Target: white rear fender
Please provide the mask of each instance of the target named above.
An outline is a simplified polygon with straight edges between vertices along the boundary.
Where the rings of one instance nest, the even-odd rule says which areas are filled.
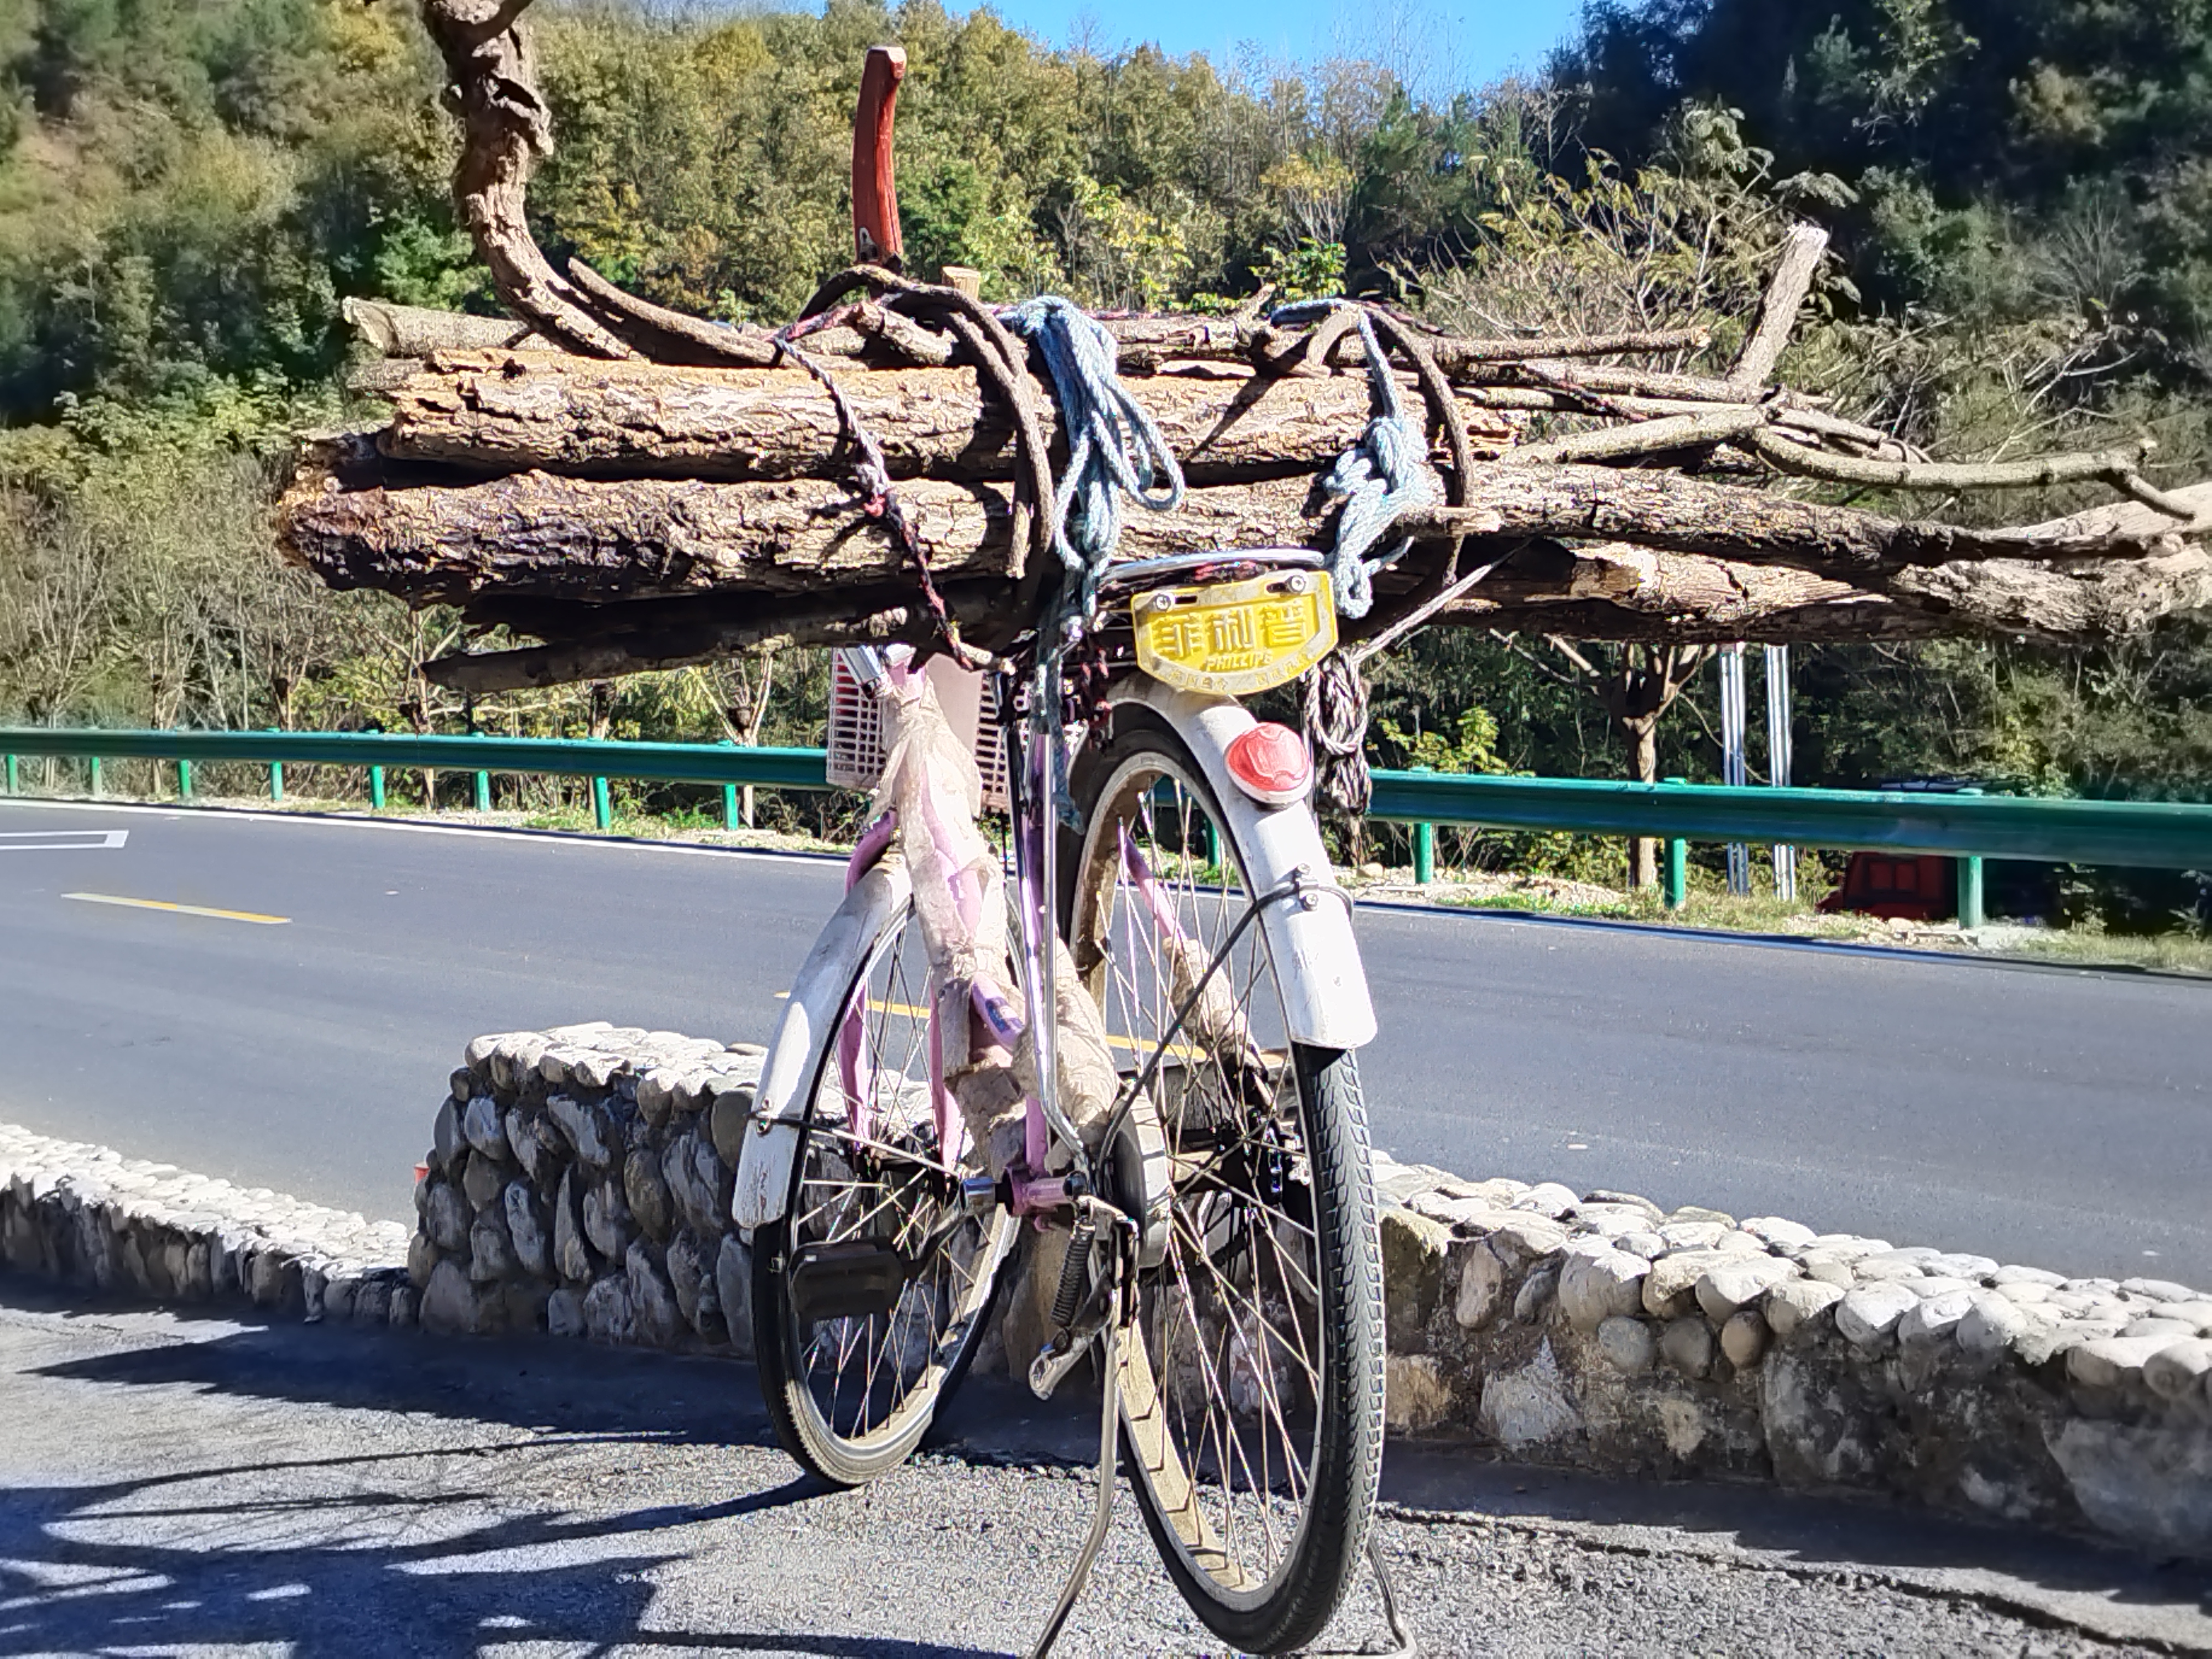
[[[732,1218],[745,1232],[782,1218],[789,1204],[793,1166],[812,1088],[845,1011],[845,998],[878,939],[902,915],[912,890],[903,860],[890,856],[879,861],[852,887],[817,939],[794,983],[772,1036],[735,1176]]]
[[[1226,759],[1229,744],[1258,722],[1249,711],[1234,699],[1184,692],[1139,674],[1121,680],[1110,695],[1113,702],[1141,703],[1163,717],[1193,753],[1252,866],[1246,874],[1257,892],[1273,892],[1301,872],[1310,880],[1334,889],[1332,869],[1313,814],[1306,802],[1273,808],[1255,801],[1234,783]],[[1281,981],[1290,1036],[1297,1042],[1330,1049],[1356,1049],[1374,1039],[1376,1024],[1351,921],[1349,901],[1338,892],[1322,892],[1310,909],[1295,899],[1265,908],[1261,921]]]

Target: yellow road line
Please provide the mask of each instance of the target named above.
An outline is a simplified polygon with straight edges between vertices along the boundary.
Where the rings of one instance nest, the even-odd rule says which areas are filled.
[[[291,919],[283,916],[86,892],[73,892],[62,895],[64,898],[75,901],[205,917],[259,925],[288,925]]]

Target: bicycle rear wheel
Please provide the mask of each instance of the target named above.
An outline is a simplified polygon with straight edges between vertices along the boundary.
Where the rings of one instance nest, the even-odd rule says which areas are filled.
[[[1083,757],[1072,781],[1085,821],[1066,909],[1070,950],[1103,1012],[1125,1077],[1160,1058],[1152,1096],[1169,1144],[1176,1191],[1160,1263],[1140,1273],[1135,1340],[1123,1345],[1123,1443],[1146,1522],[1179,1590],[1214,1634],[1247,1651],[1278,1653],[1310,1644],[1327,1626],[1362,1558],[1373,1516],[1382,1440],[1382,1309],[1379,1245],[1368,1139],[1353,1056],[1290,1042],[1278,971],[1252,908],[1243,853],[1188,749],[1157,716],[1122,708],[1113,738]],[[1218,955],[1223,957],[1184,1027],[1173,1023]]]
[[[932,1097],[927,956],[909,902],[868,946],[854,969],[843,1026],[824,1043],[796,1158],[792,1199],[784,1219],[756,1231],[754,1288],[760,1382],[781,1444],[810,1471],[836,1486],[857,1486],[894,1469],[911,1454],[964,1374],[988,1322],[1000,1267],[1018,1233],[1013,1218],[1001,1206],[978,1218],[963,1206],[961,1178],[982,1171],[982,1158],[956,1127],[953,1155],[944,1157]]]

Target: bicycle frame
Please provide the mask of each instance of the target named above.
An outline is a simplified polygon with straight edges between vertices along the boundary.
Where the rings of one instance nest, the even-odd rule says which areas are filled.
[[[1283,975],[1287,1036],[1317,1048],[1352,1050],[1373,1040],[1376,1023],[1351,925],[1349,903],[1334,892],[1327,853],[1310,812],[1266,806],[1243,793],[1228,767],[1227,750],[1256,720],[1234,698],[1182,693],[1133,672],[1108,689],[1109,706],[1140,705],[1164,721],[1190,750],[1255,866],[1245,873],[1255,894],[1270,894],[1295,883],[1304,890],[1296,902],[1266,904],[1258,921],[1274,959],[1297,970]],[[1066,1178],[1044,1175],[1056,1143],[1073,1153],[1074,1168],[1090,1176],[1079,1132],[1058,1109],[1053,1022],[1057,853],[1053,790],[1067,762],[1064,734],[1037,714],[1060,708],[1056,663],[1036,668],[1013,731],[1019,749],[1011,769],[1021,1017],[979,987],[971,1002],[997,1037],[1011,1044],[1025,1028],[1036,1028],[1038,1090],[1026,1103],[1024,1165],[1012,1192],[1019,1213],[1058,1210],[1067,1201]],[[903,867],[882,857],[892,840],[890,824],[878,824],[863,839],[848,868],[847,897],[801,972],[775,1030],[738,1171],[732,1218],[747,1231],[779,1220],[787,1209],[792,1171],[809,1096],[827,1051],[857,1013],[843,1003],[851,981],[851,956],[911,890]]]

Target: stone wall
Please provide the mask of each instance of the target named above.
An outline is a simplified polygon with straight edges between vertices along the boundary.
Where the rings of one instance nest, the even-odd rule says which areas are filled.
[[[1624,1474],[1771,1479],[1792,1488],[1877,1491],[1951,1510],[2071,1529],[2095,1529],[2173,1551],[2212,1554],[2212,1297],[2162,1280],[2084,1279],[1962,1255],[1690,1207],[1668,1212],[1636,1195],[1498,1180],[1467,1182],[1443,1171],[1378,1159],[1389,1300],[1390,1420],[1400,1434],[1481,1441],[1522,1458]]]
[[[728,1221],[739,1138],[750,1112],[765,1049],[597,1024],[481,1037],[471,1042],[436,1116],[426,1173],[416,1193],[419,1224],[407,1258],[426,1328],[467,1334],[530,1330],[659,1348],[751,1355],[749,1251]]]
[[[59,1140],[0,1123],[0,1264],[92,1291],[188,1305],[238,1302],[303,1319],[409,1325],[416,1321],[418,1297],[405,1270],[410,1234],[406,1226],[300,1202],[265,1188],[248,1189],[94,1146]]]
[[[2036,1268],[1690,1207],[1668,1212],[1636,1195],[1458,1176],[1377,1157],[1388,1299],[1390,1425],[1399,1436],[1480,1443],[1527,1460],[1630,1475],[1771,1480],[1794,1488],[1883,1492],[1953,1511],[2112,1534],[2173,1552],[2212,1556],[2212,1297],[2152,1279],[2066,1279]],[[750,1355],[750,1253],[726,1220],[739,1137],[751,1109],[763,1050],[599,1024],[477,1038],[438,1110],[413,1232],[0,1127],[0,1261],[97,1291],[185,1302],[236,1297],[278,1312],[467,1334],[536,1332],[679,1351]]]

